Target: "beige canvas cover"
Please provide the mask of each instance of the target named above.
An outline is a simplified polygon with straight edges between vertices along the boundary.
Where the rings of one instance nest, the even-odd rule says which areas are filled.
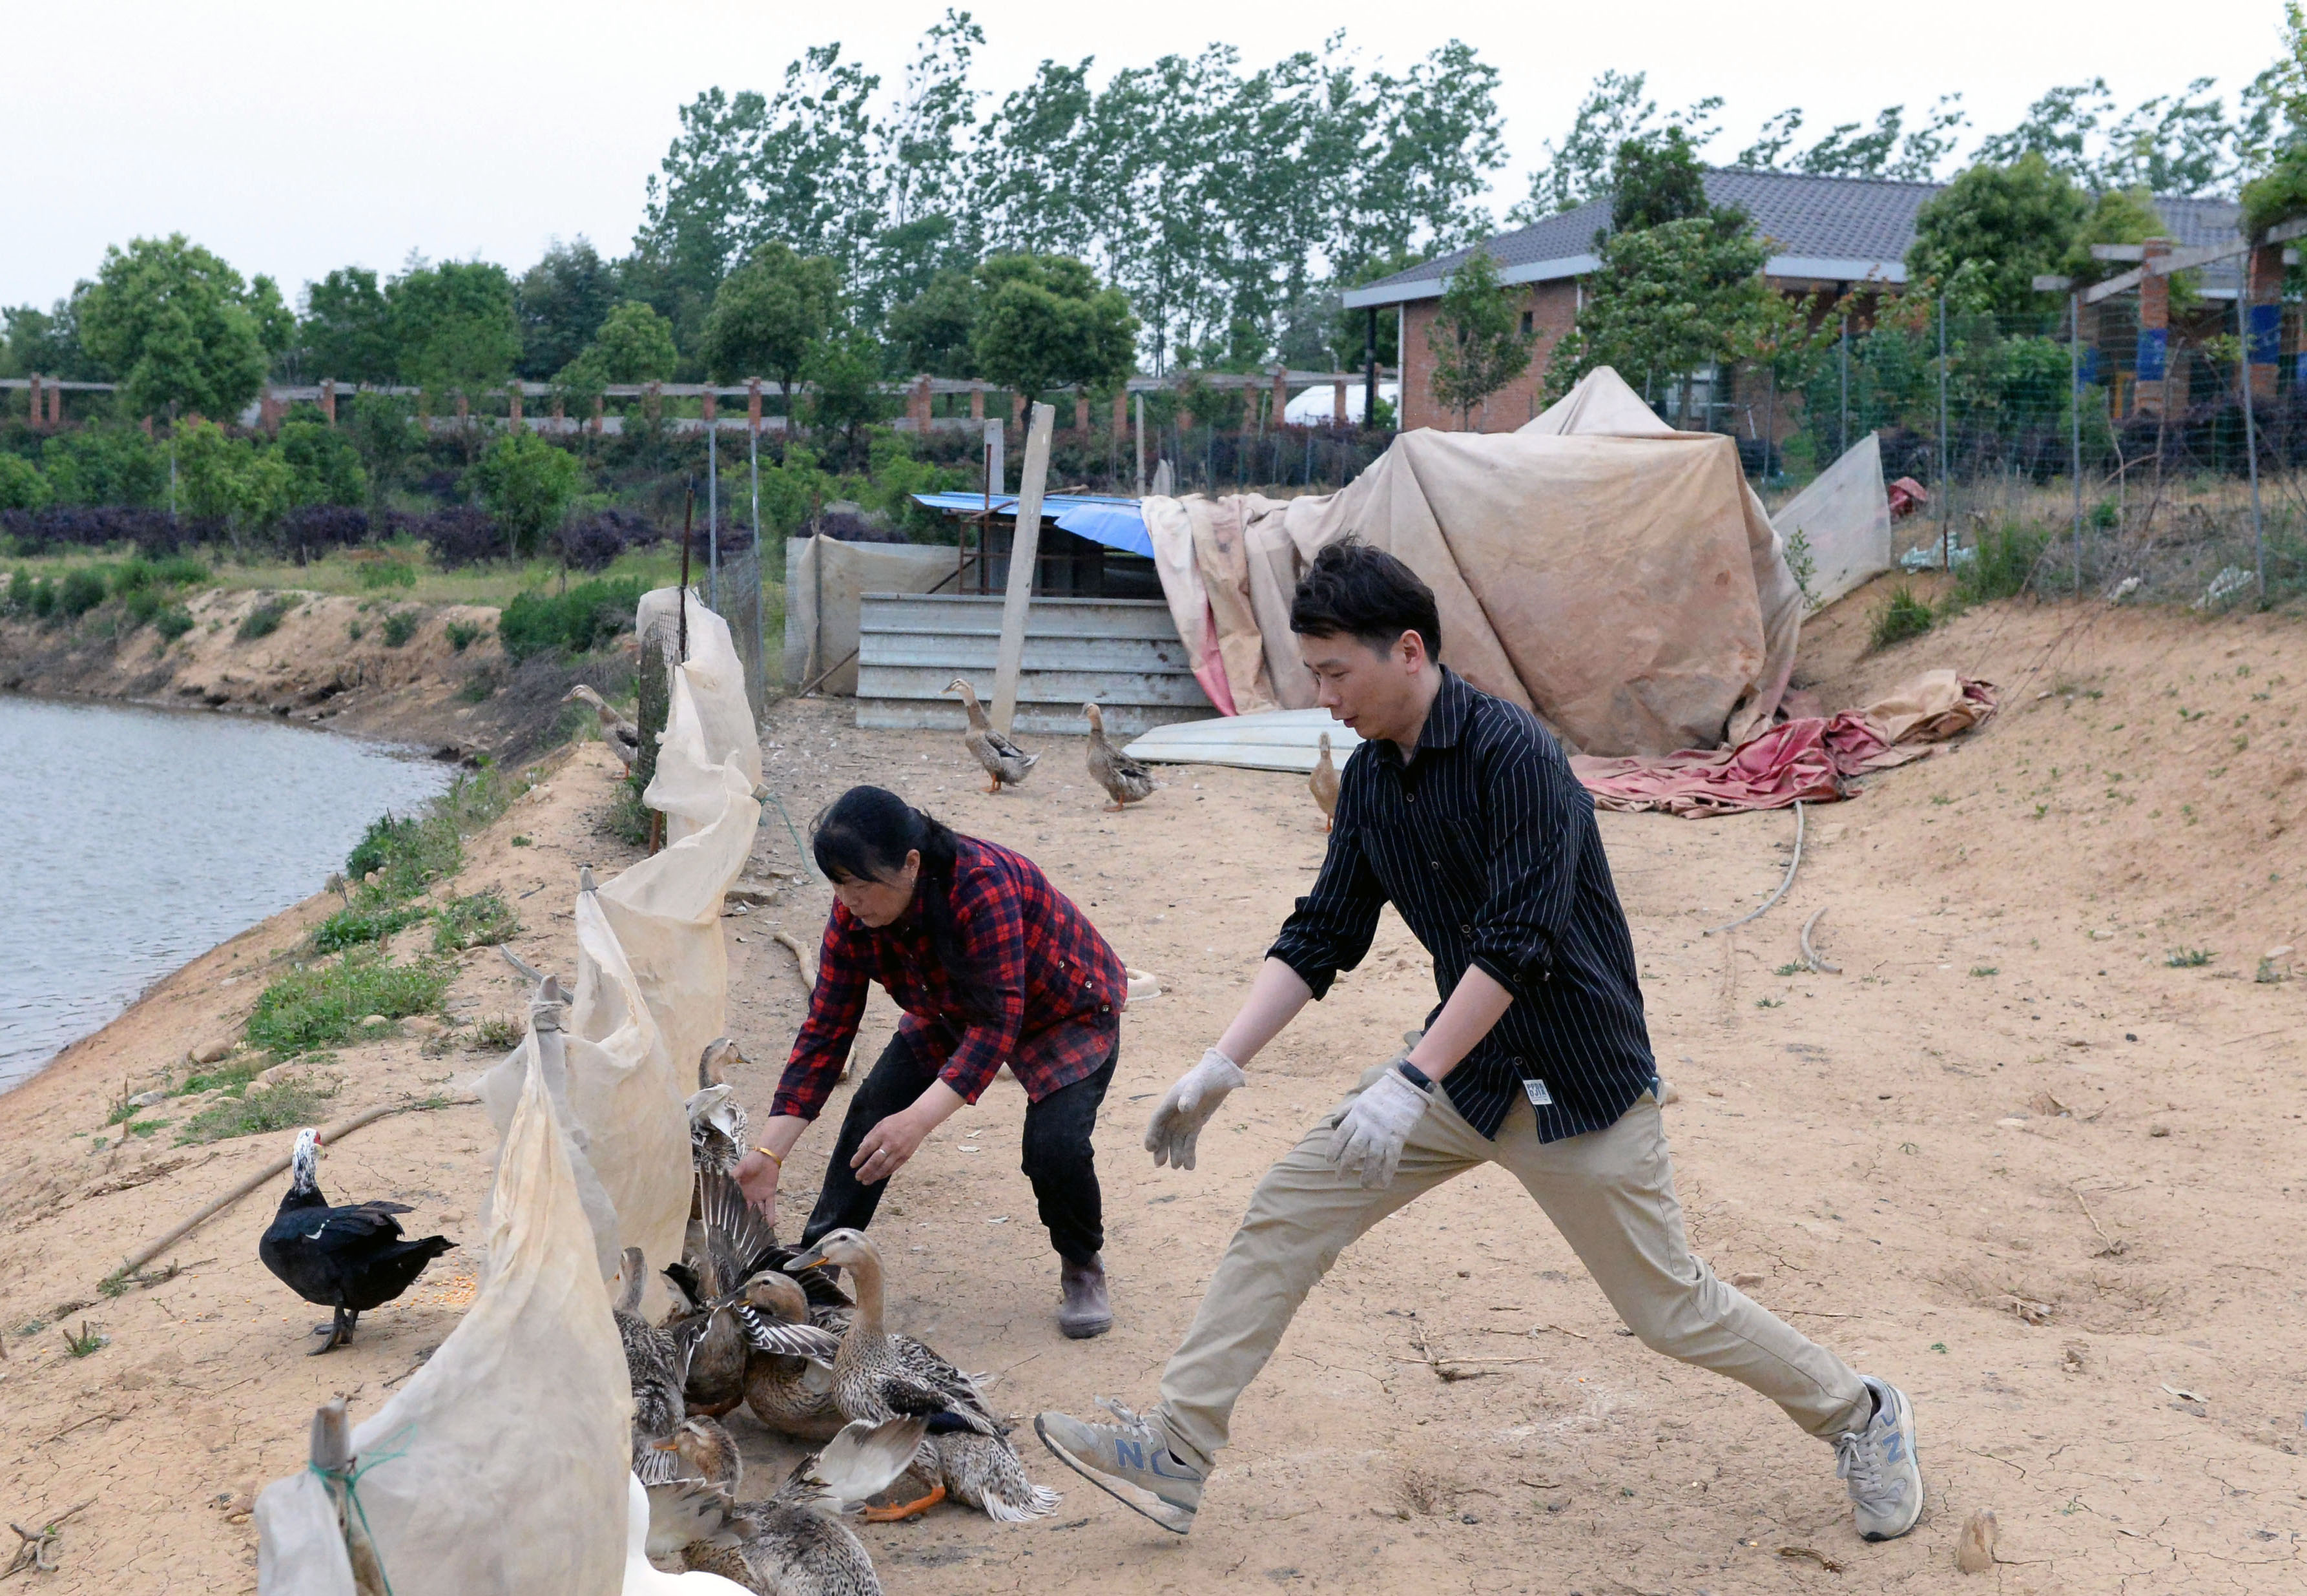
[[[1892,525],[1885,492],[1878,437],[1870,432],[1771,518],[1784,545],[1790,546],[1798,531],[1814,565],[1809,585],[1814,608],[1831,604],[1893,564]]]
[[[789,691],[797,691],[823,676],[822,692],[850,697],[856,691],[861,596],[867,592],[911,594],[957,590],[956,574],[963,552],[956,547],[843,542],[830,537],[795,537],[786,542],[785,620],[781,677]]]
[[[613,1596],[622,1588],[630,1467],[630,1388],[620,1340],[610,1314],[562,1113],[548,1077],[562,1068],[549,1012],[521,1052],[525,1075],[499,1157],[478,1294],[456,1328],[410,1380],[354,1430],[349,1501],[305,1470],[268,1487],[258,1503],[260,1588],[264,1596],[347,1596],[352,1563],[373,1563],[382,1577],[366,1589],[479,1596]],[[339,1515],[348,1521],[353,1558],[327,1532]]]
[[[1443,627],[1442,659],[1479,687],[1535,710],[1578,752],[1650,755],[1739,741],[1771,720],[1792,668],[1803,603],[1769,519],[1745,481],[1731,438],[1668,430],[1605,367],[1529,425],[1512,434],[1409,433],[1341,493],[1282,501],[1251,495],[1145,501],[1145,517],[1166,580],[1188,542],[1214,621],[1227,683],[1238,711],[1310,707],[1315,698],[1287,626],[1289,594],[1322,545],[1350,534],[1397,554],[1435,589]]]

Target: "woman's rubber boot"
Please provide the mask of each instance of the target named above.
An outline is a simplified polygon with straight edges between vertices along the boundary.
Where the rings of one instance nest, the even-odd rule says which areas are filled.
[[[1062,1334],[1070,1339],[1085,1339],[1101,1335],[1111,1329],[1113,1319],[1109,1300],[1106,1277],[1101,1256],[1084,1266],[1061,1258],[1062,1300],[1057,1317]]]

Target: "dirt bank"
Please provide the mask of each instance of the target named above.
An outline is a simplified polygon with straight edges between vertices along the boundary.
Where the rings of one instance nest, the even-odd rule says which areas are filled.
[[[1605,815],[1603,830],[1640,955],[1685,1205],[1700,1249],[1755,1296],[1916,1396],[1932,1503],[1914,1537],[1871,1549],[1854,1540],[1831,1455],[1746,1391],[1659,1359],[1622,1335],[1582,1269],[1508,1180],[1481,1171],[1389,1221],[1342,1258],[1246,1400],[1197,1530],[1182,1542],[1124,1513],[1027,1447],[1030,1466],[1068,1495],[1056,1518],[1006,1529],[952,1510],[867,1533],[890,1592],[1245,1590],[1709,1592],[1954,1589],[1953,1536],[1975,1507],[2000,1514],[2001,1592],[2297,1589],[2307,1487],[2297,1369],[2306,1356],[2307,1019],[2284,947],[2302,944],[2307,634],[2269,620],[1998,605],[1880,656],[1859,656],[1865,595],[1811,626],[1803,675],[1831,706],[1859,701],[1917,668],[1949,664],[2005,685],[2005,714],[1959,751],[1875,777],[1857,802],[1813,811],[1801,874],[1785,904],[1728,937],[1700,934],[1762,901],[1787,867],[1790,814],[1705,821]],[[1136,1141],[1150,1099],[1215,1035],[1324,843],[1300,782],[1262,773],[1179,769],[1142,810],[1106,816],[1063,739],[1023,790],[985,796],[952,737],[856,732],[839,704],[796,703],[773,716],[768,778],[798,819],[855,779],[896,786],[961,827],[1029,851],[1167,991],[1132,1012],[1100,1143],[1120,1327],[1097,1343],[1065,1343],[1051,1325],[1057,1272],[1015,1161],[1023,1098],[1005,1085],[931,1138],[883,1208],[895,1321],[995,1378],[1001,1408],[1145,1400],[1257,1175],[1433,999],[1424,960],[1390,914],[1371,957],[1254,1068],[1188,1173],[1154,1171]],[[86,1321],[110,1343],[76,1360],[55,1326],[9,1335],[0,1374],[0,1517],[28,1524],[93,1498],[61,1535],[54,1590],[254,1588],[247,1489],[300,1466],[311,1406],[340,1390],[365,1412],[454,1325],[472,1260],[453,1253],[343,1354],[304,1360],[312,1309],[286,1297],[253,1256],[273,1194],[248,1200],[177,1247],[176,1278],[107,1300],[94,1285],[132,1248],[285,1147],[285,1136],[175,1150],[168,1136],[99,1148],[109,1104],[244,1017],[270,959],[324,909],[317,899],[202,958],[0,1106],[0,1305],[7,1324]],[[599,828],[614,768],[586,744],[473,845],[459,890],[494,884],[519,905],[524,957],[567,969],[574,866],[628,862]],[[471,1240],[491,1140],[476,1107],[390,1118],[346,1141],[322,1170],[331,1196],[408,1200],[419,1224]],[[813,935],[825,896],[800,885],[729,925],[742,1096],[759,1113],[805,997],[773,929]],[[331,1113],[447,1089],[485,1061],[465,1026],[342,1051]],[[463,1021],[513,1008],[514,984],[491,955],[469,955],[448,1006]],[[1798,926],[1823,905],[1815,940],[1840,975],[1788,974]],[[802,1142],[787,1184],[815,1189],[831,1125]],[[757,862],[790,868],[793,849],[772,811]],[[785,1454],[744,1428],[754,1467]]]
[[[120,618],[110,605],[81,622],[0,621],[0,690],[266,715],[374,738],[433,747],[453,758],[522,759],[548,745],[567,687],[579,680],[613,691],[630,676],[623,656],[569,665],[537,657],[516,667],[496,642],[494,606],[412,604],[385,596],[355,597],[293,590],[259,591],[209,588],[187,596],[193,628],[172,642],[150,625],[117,631]],[[247,625],[251,615],[277,615],[273,627]]]

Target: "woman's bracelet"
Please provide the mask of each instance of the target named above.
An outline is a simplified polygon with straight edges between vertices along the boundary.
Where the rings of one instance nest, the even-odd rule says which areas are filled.
[[[753,1150],[770,1160],[774,1165],[782,1170],[782,1159],[778,1154],[763,1146],[757,1145]]]

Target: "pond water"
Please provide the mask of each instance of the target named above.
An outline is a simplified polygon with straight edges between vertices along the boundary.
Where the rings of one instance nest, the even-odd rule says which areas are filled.
[[[319,890],[374,816],[416,808],[448,785],[450,768],[405,751],[304,728],[207,713],[61,702],[0,694],[0,1091],[38,1071],[60,1048],[109,1022],[150,983],[207,949]]]

